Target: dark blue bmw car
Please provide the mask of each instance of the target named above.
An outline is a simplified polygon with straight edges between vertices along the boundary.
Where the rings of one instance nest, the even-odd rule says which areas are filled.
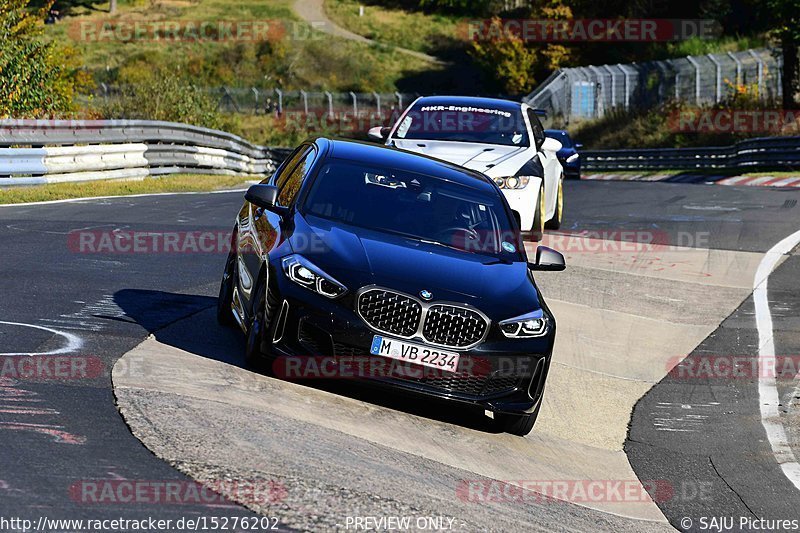
[[[578,150],[582,148],[582,145],[573,141],[566,130],[545,130],[545,136],[556,140],[560,142],[563,147],[557,152],[557,156],[564,170],[565,177],[575,179],[580,179],[581,173],[581,159]]]
[[[514,218],[498,186],[486,176],[439,160],[373,144],[319,138],[302,143],[272,176],[249,189],[237,217],[218,299],[218,318],[223,324],[238,325],[247,336],[245,360],[250,364],[271,359],[271,370],[314,360],[314,368],[323,368],[369,383],[483,408],[503,430],[523,436],[532,429],[540,407],[555,337],[556,323],[535,282],[533,270],[563,270],[563,255],[540,246],[534,262],[528,262]]]

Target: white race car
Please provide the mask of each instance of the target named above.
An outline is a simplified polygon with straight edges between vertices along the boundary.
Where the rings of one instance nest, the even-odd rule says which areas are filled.
[[[563,213],[563,168],[555,155],[562,146],[557,140],[545,136],[544,129],[533,109],[523,103],[497,99],[470,97],[435,96],[418,98],[402,114],[392,127],[378,127],[370,129],[369,137],[407,151],[417,152],[481,172],[490,177],[502,190],[523,232],[529,232],[534,240],[540,240],[545,228],[559,229]]]

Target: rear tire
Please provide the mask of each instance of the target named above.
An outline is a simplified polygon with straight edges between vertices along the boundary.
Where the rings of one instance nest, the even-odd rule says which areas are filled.
[[[217,320],[219,324],[228,327],[236,326],[236,322],[233,316],[232,303],[233,291],[236,281],[236,256],[235,252],[230,252],[227,258],[222,280],[220,286],[217,304]]]
[[[556,201],[554,216],[546,223],[545,227],[548,229],[552,229],[556,230],[560,228],[562,220],[563,210],[563,184],[564,178],[563,174],[559,180]]]

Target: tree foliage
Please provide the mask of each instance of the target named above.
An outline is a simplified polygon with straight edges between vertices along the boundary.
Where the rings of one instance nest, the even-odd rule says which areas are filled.
[[[106,118],[134,118],[180,122],[212,128],[221,128],[221,119],[217,111],[217,99],[204,90],[192,84],[191,80],[172,71],[155,69],[137,79],[135,83],[122,87],[119,94],[113,95],[109,102],[101,106],[101,114]]]
[[[78,61],[73,49],[58,47],[42,38],[42,23],[46,9],[28,9],[29,0],[0,0],[0,118],[39,118],[58,115],[72,111],[74,94],[91,83],[89,79],[77,65]]]
[[[488,80],[493,80],[501,91],[511,94],[520,94],[530,91],[536,82],[536,78],[569,63],[573,58],[573,51],[568,47],[558,43],[526,42],[519,36],[505,28],[502,18],[494,17],[490,25],[481,35],[489,38],[475,41],[468,52],[484,71]],[[572,10],[561,0],[542,0],[530,9],[526,16],[530,18],[544,20],[564,20],[572,18]]]
[[[780,42],[783,56],[783,74],[782,78],[783,90],[783,104],[786,109],[793,109],[797,105],[800,88],[800,58],[798,52],[800,45],[800,0],[768,0],[769,9],[773,14],[775,21],[773,33]]]

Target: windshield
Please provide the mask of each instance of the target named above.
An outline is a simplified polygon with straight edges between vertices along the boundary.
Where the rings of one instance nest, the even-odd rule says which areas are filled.
[[[354,163],[333,161],[325,165],[318,174],[305,203],[306,213],[348,224],[396,234],[469,252],[512,257],[516,252],[514,234],[500,196],[439,178],[420,174],[369,167]]]
[[[394,136],[399,139],[413,139],[467,142],[525,147],[530,145],[521,109],[503,109],[454,105],[422,105],[416,104],[408,113],[399,124]]]

